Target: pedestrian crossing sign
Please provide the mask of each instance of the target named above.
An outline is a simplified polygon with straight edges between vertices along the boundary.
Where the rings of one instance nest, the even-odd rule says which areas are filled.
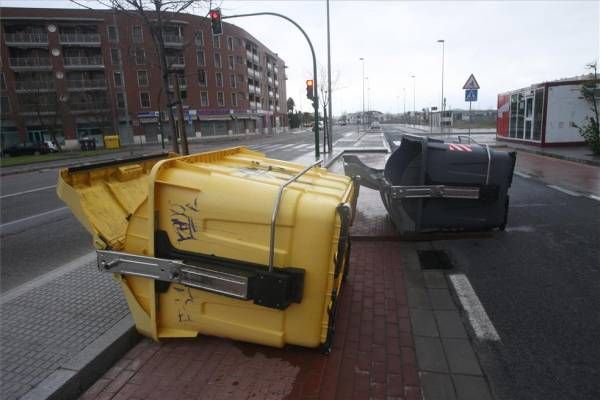
[[[470,102],[477,101],[477,94],[478,90],[476,89],[468,89],[466,90],[465,91],[465,100],[466,102]]]

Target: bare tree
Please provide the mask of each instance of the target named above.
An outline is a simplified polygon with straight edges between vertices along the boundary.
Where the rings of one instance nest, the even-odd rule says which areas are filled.
[[[319,70],[319,81],[322,82],[319,87],[319,93],[321,104],[323,108],[324,124],[324,139],[323,147],[325,153],[326,145],[330,152],[332,149],[332,133],[329,128],[330,124],[327,122],[332,121],[332,116],[328,115],[328,110],[329,100],[327,88],[328,88],[328,76],[326,67],[320,65]],[[336,90],[341,89],[340,84],[340,75],[339,70],[336,70],[331,79],[331,87],[332,95]]]
[[[206,0],[93,0],[97,3],[109,8],[111,8],[132,18],[140,20],[144,24],[151,33],[152,40],[158,56],[161,75],[162,89],[163,92],[169,94],[169,65],[165,48],[165,38],[164,40],[165,27],[173,23],[181,13],[188,12],[199,9],[203,5],[211,3]],[[180,104],[181,99],[172,99],[170,95],[166,96],[166,105],[172,129],[172,144],[174,152],[179,153],[179,148],[177,134],[177,128],[172,107],[174,105]],[[182,140],[186,141],[183,120],[180,124],[182,131]]]

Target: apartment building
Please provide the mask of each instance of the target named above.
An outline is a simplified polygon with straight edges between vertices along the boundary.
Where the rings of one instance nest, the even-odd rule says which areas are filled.
[[[183,103],[186,134],[190,137],[222,136],[279,131],[287,128],[285,66],[283,60],[242,28],[223,22],[223,36],[212,36],[209,19],[191,14],[170,15],[163,33],[169,72],[169,94],[163,94],[159,60],[150,31],[140,18],[108,10],[13,8],[0,8],[1,39],[0,136],[2,148],[20,142],[50,140],[52,133],[67,147],[76,147],[80,137],[93,137],[101,145],[103,135],[118,133],[123,143],[144,143],[161,141],[161,131],[168,138],[171,134],[167,101],[172,102],[177,79]]]

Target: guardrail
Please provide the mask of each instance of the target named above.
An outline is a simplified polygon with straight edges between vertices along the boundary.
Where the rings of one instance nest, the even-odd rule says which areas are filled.
[[[23,57],[21,58],[9,58],[9,65],[13,67],[48,67],[51,65],[49,57]]]
[[[37,33],[4,33],[5,42],[8,44],[23,44],[27,43],[44,44],[48,44],[48,37],[47,33],[43,32]]]
[[[65,66],[104,66],[103,60],[101,56],[83,57],[77,56],[79,57],[64,57],[64,62]]]
[[[59,33],[59,41],[61,44],[80,43],[84,43],[89,44],[93,43],[98,44],[101,42],[101,38],[100,34],[96,33]]]

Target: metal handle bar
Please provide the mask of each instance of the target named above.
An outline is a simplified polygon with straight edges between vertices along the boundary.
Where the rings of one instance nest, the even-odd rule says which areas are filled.
[[[271,222],[270,247],[269,254],[269,272],[271,272],[273,268],[273,263],[275,247],[275,239],[276,221],[283,192],[288,185],[294,182],[315,166],[320,165],[323,161],[322,159],[307,167],[298,174],[293,177],[287,181],[280,187],[273,211]]]

